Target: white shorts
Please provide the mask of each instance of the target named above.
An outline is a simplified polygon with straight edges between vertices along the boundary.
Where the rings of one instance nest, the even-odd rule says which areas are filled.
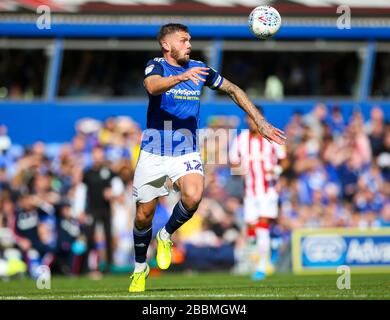
[[[169,189],[166,182],[168,178],[174,183],[181,177],[191,173],[197,173],[203,175],[203,167],[200,154],[198,151],[180,156],[163,156],[154,154],[141,150],[135,171],[133,186],[133,199],[137,202],[145,203],[161,196],[165,196],[169,194]]]
[[[274,190],[270,190],[265,194],[259,195],[255,197],[244,197],[244,219],[247,224],[255,224],[259,218],[268,218],[273,219],[277,218],[278,214],[278,193]]]

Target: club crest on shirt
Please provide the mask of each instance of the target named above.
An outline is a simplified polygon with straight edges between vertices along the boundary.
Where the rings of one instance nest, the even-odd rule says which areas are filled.
[[[154,66],[153,64],[151,66],[150,64],[147,68],[146,66],[145,72],[145,75],[147,75],[153,70]]]

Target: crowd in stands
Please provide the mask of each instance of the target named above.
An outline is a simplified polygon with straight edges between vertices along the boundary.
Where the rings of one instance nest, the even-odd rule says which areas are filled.
[[[132,198],[132,180],[142,137],[140,126],[128,117],[111,117],[103,121],[87,118],[76,122],[76,133],[70,142],[59,144],[36,143],[30,146],[21,146],[13,143],[5,125],[0,125],[0,275],[9,275],[15,270],[24,270],[23,265],[14,262],[21,258],[32,277],[36,276],[36,267],[41,264],[50,265],[53,272],[72,275],[89,273],[99,277],[99,270],[113,271],[128,270],[133,262],[132,231],[135,208]],[[290,250],[291,231],[298,228],[326,228],[351,227],[364,229],[390,227],[390,125],[385,120],[385,110],[378,106],[372,109],[369,118],[364,119],[360,111],[356,110],[346,118],[338,107],[318,103],[308,114],[297,112],[290,118],[285,130],[288,138],[286,161],[277,186],[280,195],[279,216],[271,229],[275,262]],[[173,253],[174,268],[210,270],[234,267],[240,258],[240,252],[245,246],[245,237],[242,208],[243,192],[243,181],[240,176],[232,175],[228,162],[212,164],[205,162],[205,196],[195,216],[175,234],[175,247]],[[104,166],[114,177],[103,197],[110,205],[111,225],[112,265],[102,269],[101,265],[107,262],[107,242],[101,224],[91,230],[92,225],[85,172],[97,163],[97,150],[102,150]],[[154,234],[165,224],[179,195],[173,192],[167,197],[160,199],[153,224]],[[210,120],[210,129],[234,129],[238,124],[221,116]],[[221,149],[216,143],[207,153],[228,153],[228,145]],[[155,247],[149,249],[149,258],[152,265]],[[11,271],[5,267],[5,261],[11,261]],[[204,156],[207,150],[201,150]]]

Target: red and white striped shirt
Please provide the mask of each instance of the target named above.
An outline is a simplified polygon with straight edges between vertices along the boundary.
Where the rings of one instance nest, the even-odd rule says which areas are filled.
[[[229,153],[230,161],[233,164],[240,164],[245,171],[245,196],[257,196],[263,194],[267,194],[273,187],[275,178],[273,173],[278,163],[278,160],[286,157],[285,147],[275,143],[271,143],[264,138],[258,135],[254,136],[249,130],[243,130],[232,142]]]

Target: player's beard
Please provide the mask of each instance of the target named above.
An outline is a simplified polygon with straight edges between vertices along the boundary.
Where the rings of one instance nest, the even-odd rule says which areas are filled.
[[[189,62],[190,58],[189,55],[184,54],[183,56],[180,56],[180,51],[173,47],[172,46],[171,52],[171,56],[176,60],[179,65],[184,65]]]

